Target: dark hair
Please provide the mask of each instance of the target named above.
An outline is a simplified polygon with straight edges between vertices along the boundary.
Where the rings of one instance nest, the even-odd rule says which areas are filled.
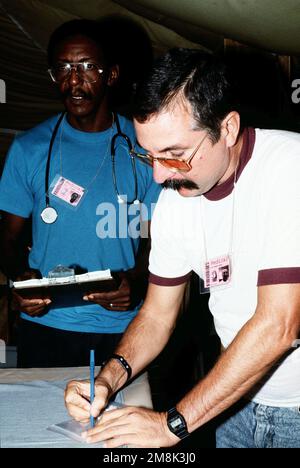
[[[64,23],[52,32],[48,44],[47,52],[49,65],[53,64],[54,51],[58,44],[62,42],[66,39],[77,35],[81,35],[94,41],[100,48],[108,65],[112,65],[115,63],[113,54],[111,52],[109,44],[109,40],[106,35],[102,32],[101,27],[96,21],[84,19],[76,19]]]
[[[229,112],[238,109],[234,93],[230,72],[223,63],[214,55],[197,50],[178,48],[174,48],[156,61],[150,74],[137,90],[134,105],[134,116],[138,121],[143,122],[150,116],[173,104],[175,99],[181,95],[191,104],[194,118],[199,128],[207,129],[213,142],[219,141],[220,133],[220,126],[222,121]]]

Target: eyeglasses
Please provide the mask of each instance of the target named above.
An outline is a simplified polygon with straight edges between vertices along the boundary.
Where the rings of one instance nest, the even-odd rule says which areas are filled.
[[[71,74],[72,69],[74,69],[79,78],[84,81],[89,83],[93,83],[97,81],[99,77],[103,72],[104,70],[100,68],[97,64],[90,62],[85,61],[83,62],[65,62],[48,69],[48,72],[54,82],[59,83],[64,81],[68,79]]]
[[[162,158],[164,157],[157,158],[147,154],[138,153],[132,150],[131,153],[134,156],[140,159],[144,162],[152,166],[155,161],[159,163],[168,169],[173,172],[188,172],[192,169],[191,162],[194,157],[198,151],[205,139],[207,138],[208,134],[206,134],[201,140],[189,158],[185,160],[180,158]]]

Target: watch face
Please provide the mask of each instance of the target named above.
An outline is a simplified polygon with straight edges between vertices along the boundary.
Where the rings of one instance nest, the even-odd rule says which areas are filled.
[[[178,412],[176,408],[172,408],[166,413],[168,414],[167,419],[167,424],[171,432],[181,439],[186,438],[189,434],[187,428],[186,422],[183,416]]]
[[[182,423],[182,422],[180,418],[178,417],[172,421],[171,420],[171,424],[172,428],[176,429],[183,424]]]

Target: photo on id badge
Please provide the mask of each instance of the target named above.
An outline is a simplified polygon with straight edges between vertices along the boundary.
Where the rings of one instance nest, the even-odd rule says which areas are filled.
[[[204,267],[204,275],[203,281],[200,281],[200,293],[208,293],[215,289],[222,289],[227,287],[231,285],[232,276],[231,261],[229,255],[225,255],[206,261]]]
[[[86,190],[81,186],[66,178],[59,175],[56,175],[51,184],[49,190],[49,198],[54,199],[59,203],[73,210],[76,210],[82,201],[82,200],[86,194]]]

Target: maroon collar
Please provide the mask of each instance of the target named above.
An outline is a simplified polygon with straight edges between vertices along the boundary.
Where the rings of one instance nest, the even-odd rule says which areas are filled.
[[[242,172],[250,159],[251,158],[255,142],[255,129],[250,127],[244,129],[242,136],[243,140],[239,163],[237,169],[236,180],[238,180]],[[204,194],[204,197],[211,201],[215,201],[220,200],[228,196],[232,192],[234,185],[234,172],[226,181],[219,185],[215,185],[214,187]]]

